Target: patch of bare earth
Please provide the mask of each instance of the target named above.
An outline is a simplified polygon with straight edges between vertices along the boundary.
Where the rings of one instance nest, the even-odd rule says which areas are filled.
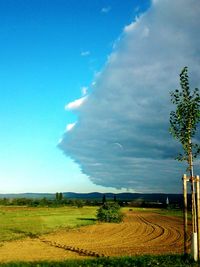
[[[183,220],[180,218],[167,216],[163,216],[159,214],[146,212],[137,212],[133,211],[128,213],[123,223],[116,224],[112,223],[104,223],[82,227],[78,229],[68,230],[64,230],[41,236],[40,238],[32,239],[29,238],[21,240],[2,243],[0,247],[0,262],[21,260],[25,261],[46,260],[63,260],[71,258],[79,258],[105,256],[139,255],[144,254],[158,254],[183,253]]]

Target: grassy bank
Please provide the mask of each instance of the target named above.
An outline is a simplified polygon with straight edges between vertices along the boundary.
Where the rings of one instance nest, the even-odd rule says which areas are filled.
[[[164,267],[195,267],[199,266],[198,263],[193,262],[192,258],[184,258],[184,256],[176,255],[168,255],[164,256],[147,256],[127,257],[105,258],[101,258],[89,260],[70,260],[62,262],[32,262],[27,263],[21,262],[0,264],[0,266],[5,267],[30,267],[32,266],[39,267],[90,267],[88,266],[95,267],[129,267],[127,266],[134,267],[153,267],[157,266]]]
[[[53,231],[59,228],[69,227],[70,228],[76,227],[82,225],[86,225],[95,223],[96,207],[85,207],[81,208],[73,207],[69,207],[49,208],[45,207],[41,208],[22,207],[10,206],[12,207],[0,206],[0,242],[5,241],[21,238],[28,236],[40,235],[41,234]]]

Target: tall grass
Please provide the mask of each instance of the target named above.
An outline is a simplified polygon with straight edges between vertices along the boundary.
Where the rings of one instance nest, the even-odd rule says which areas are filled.
[[[60,262],[17,262],[0,264],[0,266],[5,267],[33,267],[31,266],[40,267],[91,267],[129,267],[166,267],[195,267],[200,266],[196,263],[189,257],[185,258],[184,256],[176,255],[166,255],[164,256],[144,256],[128,257],[102,258],[87,260],[71,260]]]

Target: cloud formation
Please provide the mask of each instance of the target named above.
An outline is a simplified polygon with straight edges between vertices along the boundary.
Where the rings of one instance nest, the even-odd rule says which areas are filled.
[[[66,105],[65,108],[67,110],[75,110],[81,107],[86,100],[87,98],[87,96],[83,96],[85,97],[82,97],[71,102]]]
[[[72,130],[76,124],[76,122],[74,123],[67,124],[66,129],[67,132]]]
[[[98,185],[132,189],[137,192],[181,192],[181,177],[185,170],[185,166],[176,162],[174,158],[181,147],[172,139],[169,133],[169,114],[173,107],[170,102],[169,91],[179,88],[179,73],[184,66],[188,66],[191,83],[191,87],[200,87],[200,34],[199,30],[200,22],[199,16],[200,12],[199,0],[178,0],[174,1],[164,0],[155,0],[148,11],[135,21],[125,27],[120,41],[108,60],[100,75],[96,78],[93,92],[86,101],[82,98],[67,105],[67,109],[73,109],[81,104],[81,111],[79,115],[79,120],[75,128],[65,134],[59,145],[66,155],[71,157],[81,166],[82,172],[86,174],[92,182]]]

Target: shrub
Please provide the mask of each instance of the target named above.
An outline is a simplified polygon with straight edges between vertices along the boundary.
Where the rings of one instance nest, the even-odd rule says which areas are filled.
[[[77,208],[81,208],[85,205],[84,204],[83,200],[76,200],[76,204]]]
[[[120,210],[120,206],[116,203],[109,203],[105,202],[97,211],[97,218],[99,221],[106,222],[115,222],[117,223],[122,221],[123,217],[123,215]]]

